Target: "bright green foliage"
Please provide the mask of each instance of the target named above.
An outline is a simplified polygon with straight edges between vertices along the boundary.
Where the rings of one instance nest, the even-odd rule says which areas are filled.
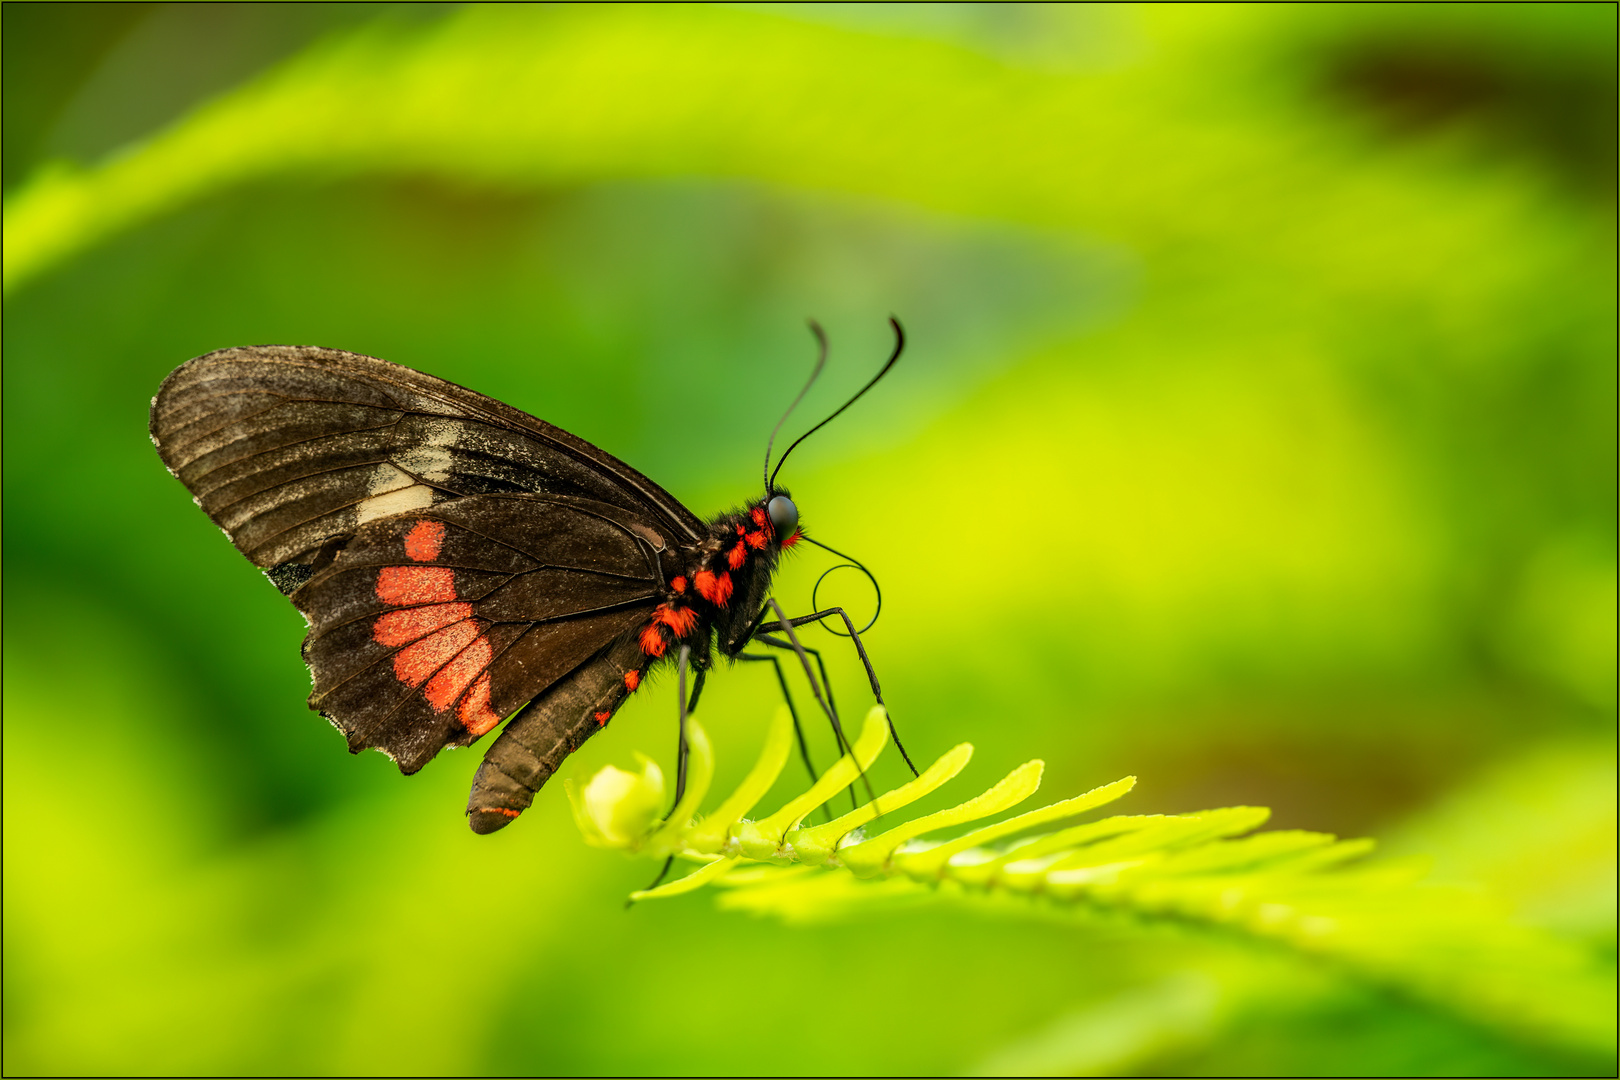
[[[1615,7],[1611,5],[6,5],[4,13],[4,1072],[17,1075],[622,1074],[1582,1075],[1611,1073],[1615,936]],[[175,364],[213,348],[257,342],[319,343],[384,356],[502,398],[631,462],[701,515],[752,493],[766,436],[811,362],[807,315],[828,327],[832,359],[794,423],[830,412],[886,355],[888,314],[904,320],[912,348],[884,385],[800,450],[784,473],[812,535],[862,559],[883,583],[884,615],[865,642],[907,741],[929,760],[969,738],[978,752],[954,781],[862,827],[875,838],[1043,757],[1045,788],[1067,796],[1134,772],[1144,783],[1103,810],[974,840],[987,849],[1098,818],[1259,802],[1277,826],[1379,838],[1379,857],[1297,877],[1285,905],[1338,920],[1333,936],[1267,933],[1251,907],[1211,921],[1236,872],[1165,877],[1145,864],[1061,900],[994,885],[925,884],[883,868],[957,853],[905,844],[869,880],[826,867],[737,864],[713,896],[621,909],[656,863],[610,859],[578,842],[560,782],[656,746],[668,792],[673,701],[655,681],[580,751],[513,830],[473,838],[459,816],[478,749],[445,755],[408,780],[378,754],[356,756],[303,705],[302,620],[191,505],[144,437],[146,402]],[[700,715],[719,748],[753,746],[776,679],[756,663],[711,679]],[[791,763],[775,786],[697,820],[684,842],[718,856],[749,802],[756,826],[804,790]],[[711,1038],[724,1019],[879,1002],[871,1021]],[[599,822],[612,843],[670,805],[639,763],[614,783],[642,800]],[[843,796],[800,822],[795,853],[853,859],[824,821],[852,809]],[[796,612],[829,562],[804,550],[783,566],[776,595]],[[824,655],[840,702],[865,700],[860,666],[830,637]],[[726,752],[702,808],[740,785],[747,761]],[[838,573],[820,598],[866,610],[865,585]],[[868,773],[875,792],[911,779],[888,753]],[[1042,801],[913,838],[945,841]],[[1407,856],[1434,860],[1424,882],[1395,880]],[[809,733],[818,768],[836,756],[824,733]],[[705,1002],[702,1030],[671,999]]]
[[[783,706],[772,720],[760,758],[741,785],[711,815],[694,819],[715,769],[711,744],[701,725],[691,722],[691,783],[666,821],[649,819],[645,808],[663,794],[662,776],[646,761],[640,781],[609,765],[583,786],[566,781],[576,819],[589,842],[662,858],[673,853],[701,865],[682,878],[631,894],[635,901],[674,897],[714,883],[730,887],[722,906],[806,922],[872,903],[942,897],[999,903],[1011,897],[1086,916],[1113,915],[1220,930],[1334,961],[1354,975],[1416,994],[1437,1006],[1580,1051],[1613,1050],[1613,976],[1565,941],[1516,925],[1482,895],[1423,885],[1425,866],[1417,861],[1346,866],[1371,852],[1373,842],[1298,830],[1253,833],[1270,815],[1263,807],[1233,807],[1187,814],[1117,815],[1044,833],[1029,831],[1109,804],[1136,786],[1133,777],[942,840],[931,835],[1010,810],[1037,791],[1044,763],[1028,761],[986,791],[953,807],[897,824],[888,818],[960,774],[974,752],[971,743],[957,745],[914,779],[823,825],[804,827],[805,818],[869,769],[888,740],[883,708],[873,707],[851,749],[806,791],[757,821],[745,817],[782,771],[792,736],[790,714]],[[629,817],[644,821],[641,831],[627,836],[620,824]],[[850,875],[815,872],[814,867],[850,870]],[[875,821],[888,827],[870,836],[865,827]],[[883,879],[877,889],[853,879]]]

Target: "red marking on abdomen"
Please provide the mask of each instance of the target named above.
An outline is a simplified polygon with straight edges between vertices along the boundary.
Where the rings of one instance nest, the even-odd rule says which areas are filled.
[[[480,807],[477,812],[490,813],[499,814],[506,817],[514,819],[520,815],[521,811],[502,807]]]
[[[408,558],[419,562],[432,561],[438,558],[445,532],[445,526],[440,522],[420,519],[404,537],[404,548]]]
[[[736,570],[741,568],[747,557],[747,545],[740,540],[728,553],[728,562],[731,569]]]
[[[475,736],[484,734],[500,722],[501,716],[490,708],[490,674],[485,670],[477,678],[458,707],[458,717],[466,729]],[[489,651],[488,639],[480,637],[479,641],[483,646],[485,652]]]
[[[660,630],[660,624],[655,621],[643,630],[639,638],[639,644],[642,652],[655,658],[663,656],[667,648],[667,644]]]
[[[705,599],[718,606],[724,608],[732,593],[733,583],[729,573],[714,574],[706,570],[699,570],[694,577],[694,583],[697,590]]]
[[[628,691],[633,692],[638,688],[641,679],[641,675],[639,671],[630,671],[625,673],[623,681]]]
[[[376,585],[376,594],[381,601],[392,606],[416,606],[457,600],[454,588],[454,574],[452,569],[443,567],[426,567],[398,566],[380,568]]]
[[[698,613],[690,608],[672,608],[667,605],[659,605],[654,616],[655,623],[661,623],[671,629],[676,637],[685,637],[696,627],[698,620]]]
[[[414,688],[421,686],[470,646],[479,636],[479,629],[475,620],[463,620],[436,632],[402,649],[393,656],[394,671],[399,680]],[[441,711],[448,705],[448,698],[445,703],[433,702],[436,709]],[[485,639],[485,652],[489,649]]]
[[[594,713],[594,717],[600,726],[604,726],[612,716],[612,713],[608,711],[599,711]]]
[[[492,648],[488,638],[479,634],[428,680],[424,692],[430,704],[438,711],[446,710],[470,688],[492,659]],[[456,625],[471,627],[476,634],[476,625],[470,620]],[[484,692],[485,708],[487,713],[488,688],[486,683]]]
[[[432,605],[388,611],[378,617],[374,625],[373,639],[379,644],[389,647],[406,645],[448,625],[469,618],[472,614],[472,604],[463,602]]]
[[[756,531],[746,535],[745,540],[748,545],[756,549],[763,549],[769,541],[765,531]]]

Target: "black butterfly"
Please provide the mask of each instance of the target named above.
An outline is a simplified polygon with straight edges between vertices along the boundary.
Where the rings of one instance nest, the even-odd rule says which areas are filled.
[[[345,734],[352,752],[377,747],[411,775],[447,746],[467,745],[513,716],[478,768],[466,813],[475,833],[494,832],[515,819],[567,756],[605,725],[658,661],[677,658],[696,672],[693,706],[714,652],[737,659],[752,640],[807,651],[768,634],[834,615],[856,632],[840,608],[789,620],[767,599],[780,552],[802,539],[796,507],[767,464],[764,494],[745,507],[703,521],[647,477],[583,440],[485,395],[380,359],[319,347],[261,346],[219,350],[184,363],[166,379],[152,403],[149,433],[165,464],[228,537],[300,610],[310,628],[302,650],[315,684],[308,702]],[[896,348],[878,376],[783,455],[870,389],[897,361],[905,340],[896,321]]]

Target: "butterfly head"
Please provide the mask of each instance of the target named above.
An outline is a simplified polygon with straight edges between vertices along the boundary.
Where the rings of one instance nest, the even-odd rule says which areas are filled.
[[[785,546],[791,542],[798,530],[799,516],[797,507],[786,494],[776,494],[771,497],[766,505],[766,511],[778,543]]]

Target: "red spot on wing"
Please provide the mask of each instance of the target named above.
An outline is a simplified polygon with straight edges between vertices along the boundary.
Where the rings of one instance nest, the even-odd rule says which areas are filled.
[[[639,638],[639,645],[643,653],[656,658],[663,656],[667,648],[667,644],[660,630],[660,624],[655,621],[643,630]]]
[[[731,569],[736,570],[741,568],[747,557],[747,545],[742,542],[738,542],[730,551],[728,555],[728,562]]]
[[[490,674],[485,670],[475,680],[458,708],[458,717],[466,729],[475,736],[484,734],[500,722],[501,716],[490,708]],[[479,638],[486,651],[489,647],[488,638]]]
[[[432,679],[460,656],[477,640],[482,640],[487,664],[489,647],[487,639],[480,639],[478,626],[474,620],[468,619],[453,624],[407,646],[395,654],[393,660],[394,671],[399,680],[414,688]],[[430,684],[429,697],[435,708],[442,711],[456,695],[450,695],[441,703],[435,699]],[[469,683],[475,671],[466,678]]]
[[[472,640],[428,680],[424,693],[430,703],[438,712],[447,709],[467,691],[484,671],[492,659],[492,648],[488,637],[478,635]],[[469,620],[456,625],[470,627],[476,634],[477,626]],[[486,684],[484,698],[487,713],[488,690]]]
[[[756,531],[746,535],[745,540],[748,545],[756,549],[762,549],[768,544],[768,538],[766,532],[762,531]]]
[[[446,528],[441,522],[428,520],[419,520],[405,536],[404,543],[405,552],[410,559],[420,562],[432,561],[438,558]]]
[[[594,713],[594,717],[600,726],[604,726],[612,716],[611,711],[599,711]]]
[[[448,625],[469,618],[472,614],[472,604],[463,602],[439,604],[388,611],[378,617],[374,625],[373,639],[379,644],[389,647],[406,645]]]
[[[791,547],[801,539],[802,533],[796,530],[792,535],[782,542],[782,548]]]
[[[684,593],[687,587],[687,579],[683,576],[677,576],[671,580],[670,585],[674,592],[678,594]]]
[[[661,623],[671,629],[676,637],[684,637],[696,627],[698,620],[698,613],[690,608],[672,608],[667,605],[659,605],[654,617],[655,623]]]
[[[641,675],[639,671],[630,671],[625,673],[624,678],[625,685],[630,692],[634,692],[638,687],[641,680]]]
[[[453,569],[444,567],[397,566],[380,568],[375,590],[379,600],[396,607],[425,605],[456,600]]]
[[[694,583],[699,594],[712,603],[720,607],[725,607],[732,593],[733,583],[729,573],[714,574],[706,570],[699,570],[694,577]]]
[[[373,640],[386,647],[403,646],[392,658],[395,677],[413,689],[425,685],[424,695],[435,710],[442,713],[458,701],[457,718],[473,735],[481,735],[500,723],[501,717],[490,706],[490,677],[486,670],[492,658],[492,646],[473,616],[471,603],[457,602],[451,568],[402,566],[380,568],[375,591],[379,599],[400,609],[381,613],[374,623]],[[403,540],[407,556],[423,562],[438,557],[445,531],[443,523],[425,520],[415,524]]]

